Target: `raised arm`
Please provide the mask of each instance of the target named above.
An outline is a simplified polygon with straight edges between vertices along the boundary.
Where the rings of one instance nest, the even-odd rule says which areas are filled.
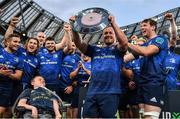
[[[70,25],[68,24],[64,24],[64,27],[63,28],[65,32],[64,31],[64,35],[61,41],[61,42],[56,44],[56,50],[63,49],[64,49],[66,45],[68,51],[69,48],[71,48],[71,44],[72,40],[70,31],[71,31]]]
[[[123,31],[119,28],[115,21],[115,18],[111,15],[110,14],[109,19],[111,24],[115,32],[117,39],[117,40],[119,43],[119,49],[120,47],[122,51],[126,51],[128,47],[128,40],[126,36]]]
[[[170,26],[171,30],[170,33],[171,31],[170,44],[169,45],[174,47],[176,45],[177,35],[177,28],[176,23],[174,17],[172,13],[166,13],[165,15],[165,19],[170,21]]]
[[[76,46],[82,53],[86,53],[87,49],[87,47],[88,45],[82,41],[78,32],[74,31],[74,30],[72,27],[73,40]],[[70,19],[70,20],[72,23],[70,24],[73,24],[76,18],[74,17],[76,16],[72,16]]]
[[[10,34],[13,34],[15,28],[19,21],[19,18],[17,17],[13,17],[11,20],[7,30],[6,31],[4,38],[6,39]]]

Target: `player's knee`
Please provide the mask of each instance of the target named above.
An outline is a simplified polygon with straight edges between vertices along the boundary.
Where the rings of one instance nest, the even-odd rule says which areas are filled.
[[[158,119],[160,114],[159,112],[152,111],[150,112],[144,112],[144,115],[145,119],[147,118],[150,119],[148,118],[153,119]]]

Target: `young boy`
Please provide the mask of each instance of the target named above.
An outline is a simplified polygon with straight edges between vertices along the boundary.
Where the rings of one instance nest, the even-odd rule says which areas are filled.
[[[60,115],[58,100],[56,96],[45,88],[45,82],[44,78],[40,76],[36,76],[33,80],[32,78],[31,85],[33,86],[33,90],[27,90],[20,96],[20,100],[19,101],[18,106],[21,106],[28,110],[23,116],[25,118],[52,118],[53,116],[53,114],[55,114],[55,118],[61,118],[61,113]]]

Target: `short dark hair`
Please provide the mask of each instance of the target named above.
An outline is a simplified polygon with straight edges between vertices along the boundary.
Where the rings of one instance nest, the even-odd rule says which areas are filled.
[[[14,37],[16,37],[20,38],[20,35],[16,34],[11,34],[5,38],[5,41],[10,40]]]
[[[152,26],[155,26],[155,32],[157,28],[157,22],[154,20],[150,18],[149,19],[145,19],[140,23],[148,23]]]
[[[55,42],[54,38],[52,37],[47,37],[45,41],[45,43],[48,41],[54,41]]]

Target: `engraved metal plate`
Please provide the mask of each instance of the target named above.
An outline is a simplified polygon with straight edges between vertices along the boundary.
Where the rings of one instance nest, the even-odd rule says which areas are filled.
[[[73,29],[78,32],[84,34],[90,34],[98,32],[103,30],[109,23],[108,16],[109,18],[109,12],[106,10],[102,8],[90,8],[86,9],[82,11],[77,14],[76,20],[73,25]]]

